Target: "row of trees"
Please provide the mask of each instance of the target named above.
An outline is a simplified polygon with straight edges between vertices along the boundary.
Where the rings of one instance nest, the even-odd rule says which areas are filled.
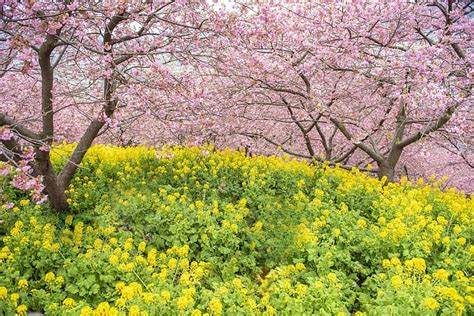
[[[64,193],[75,171],[95,138],[122,144],[211,141],[221,146],[244,146],[253,152],[274,153],[277,149],[301,158],[340,164],[347,168],[374,165],[372,172],[391,181],[396,178],[401,166],[417,166],[421,151],[439,154],[438,160],[460,162],[467,174],[474,168],[472,144],[474,110],[472,104],[474,24],[472,18],[474,7],[469,1],[390,1],[342,3],[337,1],[313,2],[270,1],[260,5],[252,2],[211,4],[204,0],[132,1],[5,1],[1,8],[2,22],[0,29],[0,135],[2,158],[17,169],[14,184],[18,187],[34,191],[38,200],[43,187],[53,208],[64,211],[68,207]],[[49,153],[52,144],[63,139],[79,141],[77,148],[59,174],[52,169]],[[413,168],[415,175],[424,173],[419,167]],[[2,174],[13,170],[4,164]]]

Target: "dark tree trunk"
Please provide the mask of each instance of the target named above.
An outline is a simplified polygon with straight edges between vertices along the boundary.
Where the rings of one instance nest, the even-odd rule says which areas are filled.
[[[49,152],[45,152],[38,150],[36,151],[35,168],[35,172],[43,177],[43,185],[45,186],[45,190],[48,196],[48,200],[52,208],[58,211],[62,212],[67,210],[69,206],[67,202],[67,198],[64,192],[65,188],[58,180],[58,178],[53,169],[50,158]]]
[[[391,164],[387,161],[383,161],[382,163],[378,163],[378,166],[377,175],[379,179],[382,179],[382,177],[386,176],[387,180],[387,182],[393,182],[395,178],[395,165],[397,164]]]

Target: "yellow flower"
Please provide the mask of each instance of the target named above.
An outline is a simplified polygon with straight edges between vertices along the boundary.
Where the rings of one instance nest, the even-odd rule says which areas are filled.
[[[396,275],[391,278],[391,283],[393,287],[398,288],[402,285],[403,282],[401,277],[397,275]]]
[[[47,283],[53,282],[54,281],[56,277],[54,273],[52,272],[48,272],[45,276],[44,278]]]
[[[276,309],[270,305],[266,305],[266,308],[267,314],[271,316],[276,315]]]
[[[357,226],[360,228],[366,228],[367,226],[367,222],[365,220],[361,219],[360,218],[357,222]]]
[[[458,225],[455,225],[453,229],[453,232],[457,234],[461,233],[462,232],[462,228]]]
[[[426,263],[424,259],[422,258],[413,258],[413,259],[405,261],[405,265],[409,271],[410,270],[414,269],[416,271],[420,272],[424,272],[426,269]]]
[[[188,245],[186,245],[182,246],[183,247],[177,249],[177,254],[182,257],[184,257],[188,255],[189,251],[189,249],[190,249]]]
[[[177,263],[177,259],[173,258],[171,258],[168,263],[168,267],[171,269],[174,269],[176,267]]]
[[[116,290],[120,290],[124,289],[126,285],[125,284],[124,282],[120,281],[116,283],[115,288]]]
[[[442,244],[447,245],[448,245],[450,240],[449,237],[445,237],[443,238],[442,239]]]
[[[15,302],[19,300],[20,297],[18,293],[12,293],[10,299],[11,297],[11,300]]]
[[[140,314],[140,310],[139,306],[135,305],[132,305],[129,310],[129,316],[139,316]]]
[[[456,273],[455,274],[457,279],[462,282],[468,282],[468,278],[465,275],[463,271],[456,271]]]
[[[82,308],[80,312],[80,316],[92,316],[93,314],[93,309],[91,307],[87,306],[86,306]]]
[[[402,264],[401,263],[399,259],[400,258],[393,257],[395,258],[391,258],[390,261],[393,266],[397,266]]]
[[[152,303],[155,299],[155,294],[153,293],[142,293],[142,297],[144,302],[147,304],[148,304]]]
[[[385,225],[386,223],[386,218],[382,216],[378,218],[378,224],[381,225]]]
[[[164,299],[162,300],[169,301],[171,298],[171,293],[168,291],[166,290],[161,292],[161,297]]]
[[[187,285],[191,284],[191,277],[190,273],[186,272],[185,272],[180,276],[179,281],[179,283],[182,284]]]
[[[442,281],[448,281],[449,276],[449,272],[444,269],[439,269],[437,272],[433,273],[433,277],[434,277]]]
[[[142,241],[142,243],[141,241],[138,247],[138,249],[140,252],[144,252],[146,248],[146,242]]]
[[[117,300],[116,298],[115,305],[116,306],[121,307],[125,307],[126,303],[126,299],[122,298],[118,298]]]
[[[0,287],[0,299],[4,299],[7,298],[8,294],[8,291],[6,287]]]
[[[50,310],[55,311],[57,310],[58,306],[58,304],[56,303],[50,303],[52,304],[48,304],[50,305],[48,306]]]
[[[19,280],[18,284],[19,288],[24,288],[28,287],[28,281],[24,279],[20,279],[22,280]]]
[[[305,265],[302,263],[297,263],[296,262],[295,267],[298,271],[301,271],[305,269]]]
[[[213,315],[221,315],[222,313],[222,304],[219,299],[218,299],[214,297],[210,300],[208,307],[210,311]]]
[[[64,278],[61,276],[57,276],[55,282],[56,280],[56,283],[60,284],[64,282]]]
[[[129,238],[129,240],[128,238],[124,245],[124,250],[128,252],[129,251],[133,248],[133,239]]]
[[[73,215],[68,215],[67,217],[66,215],[65,222],[67,225],[71,225],[73,221]]]
[[[437,310],[440,306],[440,305],[436,299],[429,297],[428,297],[423,300],[423,305],[429,309],[432,310]]]
[[[96,313],[97,311],[99,315],[107,315],[110,309],[109,303],[107,302],[100,302],[96,309]]]
[[[179,267],[182,269],[187,269],[189,265],[189,260],[186,258],[185,258],[181,260],[179,264]]]
[[[337,275],[334,273],[329,273],[327,276],[328,280],[333,283],[335,283],[337,280]]]
[[[63,302],[63,305],[69,307],[71,307],[75,305],[77,303],[73,300],[75,299],[70,298],[66,298]]]
[[[122,298],[128,300],[132,299],[135,295],[136,291],[135,290],[132,286],[125,286],[121,291]]]
[[[202,312],[198,309],[194,309],[191,314],[191,316],[202,316]]]
[[[111,264],[115,266],[118,265],[120,261],[119,256],[115,255],[111,255],[109,258],[110,265]]]
[[[183,311],[187,309],[190,305],[194,304],[194,300],[192,297],[186,296],[180,296],[176,301],[176,306],[177,304],[178,309]]]
[[[102,247],[103,242],[102,241],[101,239],[96,239],[93,244],[93,246],[96,250],[100,250]]]
[[[19,305],[16,309],[17,313],[20,315],[26,315],[28,308],[27,310],[27,306],[26,306],[22,304],[23,305]]]
[[[461,237],[457,239],[457,243],[463,246],[464,245],[466,244],[466,238],[462,237]]]
[[[232,282],[234,286],[238,289],[242,287],[242,283],[241,279],[237,278],[234,278]]]
[[[305,297],[307,293],[307,286],[303,284],[297,284],[294,291],[296,293],[301,297]]]

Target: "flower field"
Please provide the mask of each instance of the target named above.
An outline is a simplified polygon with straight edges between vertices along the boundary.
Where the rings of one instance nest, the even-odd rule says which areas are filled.
[[[387,185],[360,172],[312,165],[285,157],[247,157],[240,151],[218,151],[211,147],[169,147],[158,150],[146,147],[114,147],[96,144],[88,153],[67,192],[72,211],[66,214],[55,213],[45,205],[34,205],[25,194],[10,186],[7,179],[0,179],[5,201],[0,201],[0,218],[5,222],[0,227],[0,311],[10,315],[39,311],[51,315],[405,315],[472,315],[474,311],[474,245],[474,200],[452,189],[442,189],[444,180],[412,183],[403,178],[401,183]],[[62,145],[53,150],[55,168],[60,168],[75,145]]]

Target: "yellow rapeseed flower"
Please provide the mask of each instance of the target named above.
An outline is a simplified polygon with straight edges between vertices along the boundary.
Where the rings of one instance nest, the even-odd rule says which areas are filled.
[[[71,225],[73,221],[74,216],[72,215],[67,215],[65,219],[65,222],[67,225]]]
[[[401,265],[401,263],[399,259],[400,258],[395,257],[393,258],[391,258],[390,261],[393,266],[397,266]]]
[[[234,286],[235,287],[238,289],[240,289],[242,286],[242,282],[240,278],[234,278],[232,282],[232,283]]]
[[[423,300],[423,305],[427,308],[431,310],[435,310],[439,309],[440,305],[437,300],[431,297],[428,297]]]
[[[296,262],[295,267],[298,271],[301,271],[305,269],[305,265],[302,263],[297,263]]]
[[[463,246],[464,245],[466,244],[466,239],[467,238],[461,237],[456,240],[458,244]]]
[[[398,288],[403,284],[402,278],[400,276],[396,275],[391,278],[391,283],[393,287]]]
[[[365,220],[361,219],[360,218],[357,222],[357,226],[360,228],[366,228],[367,226],[367,222]]]
[[[453,228],[453,232],[456,234],[458,234],[462,232],[462,228],[458,225],[455,225]]]
[[[439,269],[437,272],[433,273],[433,277],[434,277],[439,280],[444,281],[448,281],[449,276],[449,272],[444,269]]]
[[[171,298],[171,293],[168,291],[166,290],[161,292],[161,296],[164,301],[169,301]]]
[[[198,309],[194,309],[191,314],[191,316],[202,316],[202,312]]]
[[[28,287],[28,281],[24,279],[20,279],[22,280],[19,280],[18,284],[19,288],[23,288],[21,289]]]
[[[66,298],[63,302],[63,305],[69,307],[71,307],[75,305],[76,303],[74,299],[70,298]]]
[[[26,315],[26,314],[28,310],[27,306],[22,304],[23,305],[19,305],[16,309],[16,312],[20,315]]]
[[[87,306],[86,306],[82,308],[80,312],[80,316],[92,316],[93,314],[93,309],[91,307]]]
[[[147,242],[144,241],[140,242],[140,243],[138,247],[138,249],[140,252],[144,252],[146,248],[146,243]]]
[[[140,316],[140,309],[138,305],[132,305],[129,310],[129,314],[127,315],[132,316]]]
[[[168,263],[168,267],[171,269],[174,269],[177,265],[177,261],[178,263],[177,259],[173,258],[171,258]]]
[[[223,308],[222,304],[218,298],[213,297],[210,301],[208,307],[210,311],[213,315],[221,315],[222,313],[222,308]]]
[[[190,305],[194,304],[194,300],[192,297],[186,296],[181,296],[177,298],[176,303],[178,309],[183,311],[189,308]]]
[[[334,273],[329,273],[327,276],[328,280],[332,283],[335,283],[337,280],[337,275]]]
[[[48,283],[52,282],[54,281],[56,277],[54,273],[53,272],[49,272],[45,275],[44,280]]]
[[[8,295],[8,291],[6,287],[0,287],[0,299],[6,299]]]

